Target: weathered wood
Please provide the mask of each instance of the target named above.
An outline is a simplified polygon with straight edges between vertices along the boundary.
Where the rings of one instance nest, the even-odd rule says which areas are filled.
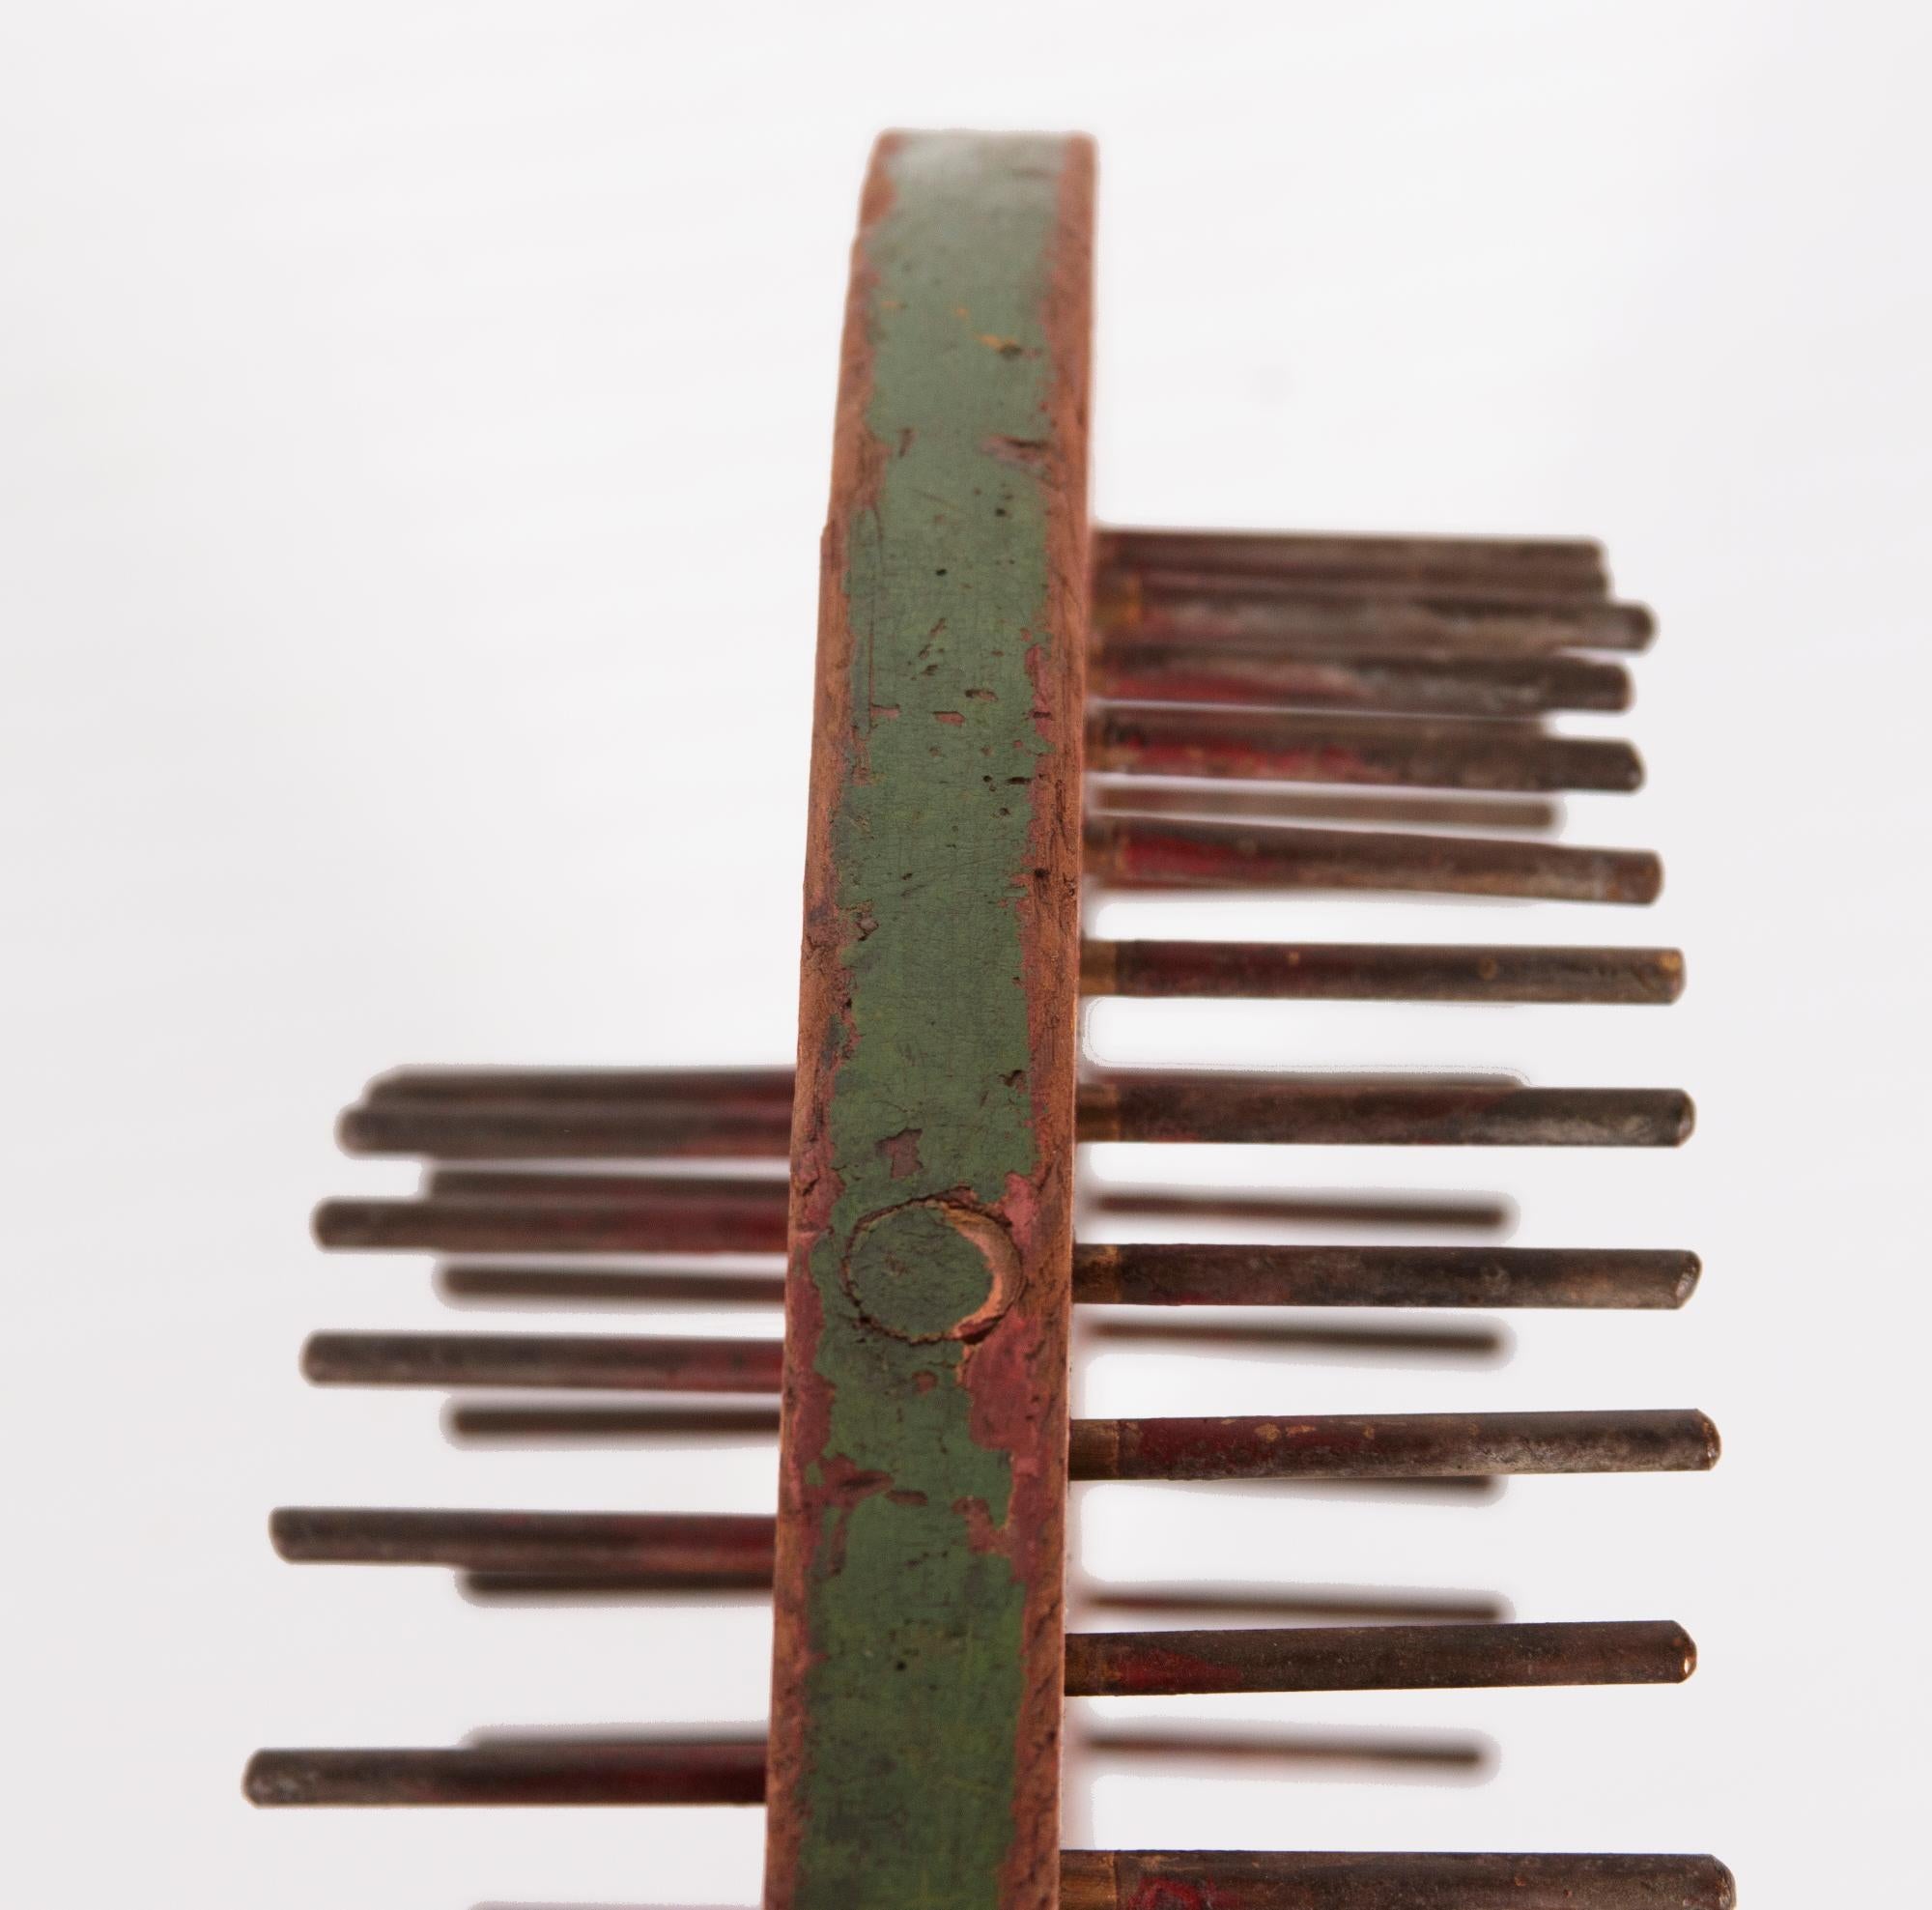
[[[1057,1902],[1068,1283],[1080,862],[1079,797],[1088,552],[1086,448],[1093,152],[1077,137],[894,134],[874,151],[853,264],[823,565],[794,1151],[766,1901],[769,1910],[1048,1910]]]

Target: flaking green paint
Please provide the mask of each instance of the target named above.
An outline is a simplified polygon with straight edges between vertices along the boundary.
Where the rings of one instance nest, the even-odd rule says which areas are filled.
[[[868,426],[883,454],[875,508],[851,525],[845,584],[854,639],[851,756],[833,825],[851,1016],[828,1111],[832,1156],[841,1192],[809,1267],[825,1311],[815,1368],[833,1389],[829,1435],[814,1486],[844,1484],[820,1531],[810,1591],[805,1810],[794,1902],[817,1910],[998,1910],[1000,1867],[1012,1838],[1013,1770],[1022,1688],[1024,1589],[1007,1556],[973,1545],[974,1521],[999,1527],[1009,1514],[1009,1459],[974,1441],[957,1339],[928,1338],[984,1302],[991,1283],[980,1252],[928,1205],[855,1238],[881,1212],[952,1194],[989,1207],[1037,1167],[1017,902],[1029,892],[1034,769],[1042,751],[1026,655],[1031,642],[1069,639],[1048,630],[1047,518],[1029,448],[1041,437],[1051,378],[1041,314],[1065,149],[1059,141],[915,135],[889,160],[893,203],[867,232],[872,357]]]

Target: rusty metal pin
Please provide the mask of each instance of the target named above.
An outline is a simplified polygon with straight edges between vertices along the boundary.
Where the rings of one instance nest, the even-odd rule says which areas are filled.
[[[1268,1692],[1363,1691],[1677,1683],[1691,1675],[1695,1649],[1682,1627],[1668,1621],[1394,1625],[1068,1634],[1066,1639],[1065,1688],[1068,1696],[1134,1696]]]
[[[1235,1620],[1306,1620],[1494,1624],[1512,1617],[1509,1602],[1493,1594],[1408,1587],[1394,1589],[1367,1586],[1328,1585],[1228,1587],[1089,1582],[1076,1588],[1072,1602],[1091,1611],[1146,1612],[1154,1611],[1197,1617]]]
[[[1128,1242],[1077,1245],[1074,1260],[1074,1298],[1081,1303],[1148,1306],[1271,1306],[1674,1309],[1687,1303],[1701,1274],[1699,1256],[1680,1249],[1487,1248]],[[439,1289],[452,1300],[695,1304],[702,1306],[771,1305],[782,1300],[783,1275],[455,1264],[439,1269]]]
[[[778,1342],[546,1335],[315,1334],[304,1350],[303,1372],[317,1384],[691,1392],[775,1393],[781,1388],[781,1352]],[[1501,1337],[1493,1329],[1290,1326],[1112,1322],[1092,1329],[1102,1338],[1167,1341],[1179,1336],[1221,1345],[1492,1357],[1502,1349]]]
[[[1084,1209],[1094,1214],[1146,1218],[1176,1218],[1198,1222],[1295,1225],[1361,1225],[1383,1229],[1430,1228],[1492,1234],[1510,1226],[1517,1216],[1514,1203],[1503,1195],[1306,1189],[1289,1193],[1189,1187],[1115,1185],[1096,1188],[1085,1196]]]
[[[1695,1118],[1690,1097],[1678,1090],[1526,1088],[1508,1081],[1362,1079],[1307,1075],[1150,1071],[1112,1074],[1081,1086],[1078,1133],[1081,1140],[1185,1143],[1266,1143],[1302,1145],[1675,1147],[1689,1137]]]
[[[788,1180],[778,1174],[675,1174],[435,1165],[424,1171],[421,1195],[437,1199],[521,1199],[558,1198],[579,1201],[660,1202],[668,1207],[708,1208],[720,1202],[785,1211],[789,1196]]]
[[[1685,965],[1681,953],[1670,949],[1273,943],[1162,940],[1088,940],[1082,946],[1082,990],[1095,996],[1509,1003],[1662,1005],[1676,1001],[1684,986]]]
[[[377,1508],[288,1507],[271,1514],[270,1539],[278,1554],[288,1561],[428,1566],[485,1573],[621,1573],[668,1589],[735,1589],[770,1584],[776,1522],[765,1515],[666,1514]]]
[[[1064,1851],[1060,1910],[1152,1910],[1166,1901],[1194,1902],[1219,1910],[1732,1910],[1737,1898],[1730,1871],[1714,1857],[1534,1854],[1176,1851],[1104,1852]]]
[[[317,1206],[311,1223],[317,1243],[330,1249],[478,1252],[641,1252],[743,1254],[782,1252],[785,1241],[786,1212],[782,1200],[724,1196],[704,1199],[648,1194],[577,1197],[554,1188],[520,1198],[330,1199]],[[442,1116],[429,1116],[432,1131]]]
[[[1720,1450],[1717,1430],[1706,1415],[1693,1410],[1355,1416],[1096,1419],[1073,1421],[1070,1447],[1070,1476],[1084,1480],[1325,1479],[1353,1480],[1706,1470],[1716,1464]]]
[[[1306,1306],[1667,1309],[1682,1306],[1693,1292],[1702,1267],[1696,1255],[1683,1250],[1310,1246],[1129,1242],[1077,1245],[1074,1258],[1074,1299],[1082,1303],[1172,1306]],[[783,1275],[457,1263],[439,1269],[438,1289],[450,1301],[628,1304],[770,1305],[783,1301]],[[1177,1204],[1172,1210],[1200,1213],[1203,1204]]]
[[[1426,1853],[1065,1851],[1059,1910],[1161,1910],[1178,1889],[1209,1910],[1735,1910],[1734,1887],[1727,1867],[1709,1856]],[[1418,1747],[1412,1756],[1401,1741],[1298,1733],[1293,1738],[1259,1741],[1251,1752],[1221,1737],[1202,1742],[1198,1754],[1350,1761],[1452,1763],[1474,1769],[1490,1761],[1485,1747]],[[1197,1748],[1167,1733],[1109,1733],[1095,1749],[1188,1755]],[[578,1910],[568,1905],[490,1902],[473,1910]]]
[[[597,1738],[488,1742],[454,1747],[262,1751],[243,1772],[243,1794],[257,1808],[453,1808],[753,1805],[764,1799],[766,1748],[761,1737],[708,1739]],[[1251,1761],[1335,1761],[1475,1768],[1489,1761],[1480,1742],[1406,1734],[1210,1734],[1101,1728],[1084,1733],[1084,1748],[1097,1754],[1234,1757]]]
[[[1694,1669],[1695,1648],[1681,1627],[1669,1622],[1419,1625],[1072,1634],[1066,1639],[1065,1690],[1068,1696],[1136,1696],[1215,1693],[1406,1690],[1681,1682]],[[752,1803],[763,1796],[764,1753],[759,1740],[526,1739],[436,1750],[260,1753],[251,1762],[243,1785],[251,1801],[266,1806]]]
[[[1621,712],[1632,702],[1629,671],[1613,662],[1576,656],[1469,658],[1210,644],[1198,640],[1173,642],[1124,640],[1116,636],[1100,644],[1090,671],[1090,694],[1117,702],[1200,703],[1332,708],[1424,715],[1502,718],[1532,717],[1562,710]]]
[[[764,1801],[766,1746],[761,1735],[716,1739],[533,1740],[430,1749],[264,1750],[251,1758],[243,1778],[244,1796],[257,1807],[478,1807],[700,1805],[754,1805]]]
[[[692,1439],[775,1438],[779,1430],[779,1407],[717,1406],[668,1407],[560,1407],[458,1403],[451,1404],[443,1415],[444,1432],[454,1442],[467,1444],[603,1442]]]
[[[1278,787],[1258,784],[1194,780],[1164,783],[1142,777],[1090,783],[1086,809],[1089,815],[1167,815],[1238,818],[1253,822],[1332,822],[1548,832],[1562,821],[1561,804],[1547,797],[1372,791],[1350,785]]]
[[[762,1083],[756,1095],[727,1101],[698,1098],[687,1101],[666,1092],[656,1069],[549,1069],[534,1068],[473,1071],[464,1076],[473,1091],[461,1095],[392,1092],[377,1101],[363,1100],[355,1111],[397,1116],[421,1114],[492,1116],[506,1111],[531,1111],[561,1122],[589,1109],[622,1108],[641,1118],[672,1125],[687,1118],[698,1125],[790,1121],[792,1070],[777,1068],[754,1070]],[[786,1181],[776,1172],[677,1169],[616,1176],[546,1171],[529,1177],[552,1186],[577,1179],[616,1191],[738,1192],[753,1196],[785,1190]],[[437,1168],[427,1187],[441,1192],[482,1193],[507,1184],[508,1170],[445,1166]]]
[[[761,1739],[719,1741],[594,1739],[416,1749],[264,1751],[251,1759],[243,1778],[244,1796],[258,1808],[596,1807],[606,1805],[747,1805],[763,1801],[765,1748]],[[1693,1872],[1670,1872],[1669,1897],[1653,1893],[1670,1865],[1695,1866],[1696,1859],[1495,1859],[1460,1856],[1445,1860],[1375,1857],[1374,1896],[1332,1895],[1333,1872],[1312,1896],[1307,1880],[1296,1880],[1289,1896],[1273,1872],[1260,1895],[1236,1896],[1218,1888],[1212,1903],[1245,1910],[1322,1910],[1330,1904],[1425,1904],[1432,1910],[1491,1903],[1603,1910],[1727,1902],[1723,1896],[1683,1895]],[[1492,1762],[1492,1753],[1481,1739],[1411,1732],[1272,1732],[1100,1727],[1081,1732],[1080,1747],[1094,1756],[1236,1760],[1245,1764],[1318,1763],[1481,1771]],[[1418,1884],[1428,1867],[1444,1861],[1463,1867],[1453,1883],[1430,1875],[1427,1896],[1388,1896],[1411,1866]],[[1514,1889],[1512,1896],[1466,1894],[1477,1882],[1475,1865],[1498,1866],[1489,1890]],[[1086,1890],[1088,1862],[1099,1853],[1068,1852],[1065,1860]],[[1238,1853],[1207,1853],[1209,1867],[1254,1862]],[[1130,1899],[1063,1896],[1062,1903],[1145,1903],[1137,1895]],[[1547,1878],[1555,1896],[1524,1896]],[[1532,1866],[1504,1876],[1501,1866]]]
[[[1094,770],[1176,777],[1214,777],[1273,782],[1390,784],[1488,791],[1633,791],[1642,784],[1642,765],[1633,746],[1621,740],[1550,735],[1527,726],[1299,714],[1291,711],[1106,702],[1090,710],[1087,731],[1088,761]]]
[[[1529,660],[1580,650],[1635,652],[1647,649],[1655,637],[1655,619],[1643,605],[1569,597],[1540,589],[1457,588],[1435,585],[1314,585],[1252,577],[1163,569],[1138,573],[1113,571],[1102,578],[1094,607],[1094,625],[1103,656],[1109,644],[1173,642],[1213,650],[1341,653],[1364,660],[1380,656],[1425,655],[1445,661]]]
[[[1231,577],[1254,577],[1325,585],[1386,583],[1546,589],[1589,597],[1602,594],[1607,583],[1603,546],[1595,539],[1292,533],[1279,531],[1109,527],[1095,528],[1092,545],[1096,571],[1115,567],[1137,572],[1179,569]]]
[[[1085,834],[1088,875],[1120,888],[1234,888],[1407,892],[1631,904],[1652,903],[1662,888],[1662,864],[1652,852],[1468,837],[1208,822],[1145,822],[1116,815],[1089,820]]]
[[[772,1306],[784,1302],[783,1273],[721,1272],[665,1269],[634,1269],[563,1266],[454,1263],[439,1268],[435,1281],[443,1299],[456,1303],[529,1303],[546,1306],[686,1304],[703,1307]]]
[[[1092,1189],[1084,1205],[1094,1213],[1218,1221],[1361,1224],[1382,1227],[1434,1227],[1468,1231],[1490,1231],[1509,1225],[1516,1215],[1513,1204],[1498,1194],[1419,1193],[1307,1189],[1290,1193],[1175,1187],[1115,1185]],[[608,1271],[565,1265],[536,1268],[464,1265],[452,1292],[467,1288],[480,1297],[494,1291],[511,1297],[511,1280],[538,1276],[558,1283],[526,1297],[622,1297],[622,1288],[600,1289]],[[475,1180],[528,1180],[548,1183],[558,1198],[564,1197],[563,1182],[582,1180],[616,1191],[641,1178],[624,1175],[545,1176],[524,1171],[499,1175],[479,1170]],[[433,1187],[472,1172],[439,1168],[429,1177]],[[732,1277],[704,1271],[694,1275],[711,1286]],[[652,1277],[675,1277],[659,1269]]]
[[[384,1386],[576,1388],[685,1392],[777,1393],[781,1383],[782,1350],[781,1341],[732,1338],[644,1338],[624,1336],[321,1332],[311,1336],[302,1350],[302,1372],[313,1383]]]
[[[1367,1481],[1567,1473],[1705,1470],[1717,1464],[1720,1441],[1709,1417],[1691,1410],[1353,1416],[1087,1419],[1071,1422],[1071,1476],[1090,1481],[1131,1479],[1204,1480],[1234,1478]]]
[[[722,1108],[611,1100],[583,1102],[539,1097],[525,1102],[397,1099],[348,1108],[338,1122],[338,1138],[346,1153],[366,1155],[413,1154],[470,1159],[653,1157],[781,1158],[789,1153],[790,1104]]]
[[[1683,1305],[1694,1290],[1701,1269],[1697,1255],[1680,1250],[1133,1243],[1075,1245],[1074,1297],[1088,1303],[1173,1306],[1281,1305],[1313,1306],[1672,1309]]]
[[[790,1107],[792,1071],[788,1067],[662,1069],[598,1068],[567,1069],[504,1067],[477,1068],[404,1067],[376,1077],[365,1087],[363,1099],[373,1105],[395,1101],[523,1101],[539,1098],[595,1102],[610,1099],[651,1101],[681,1108]]]
[[[1092,1081],[1080,1089],[1081,1140],[1246,1141],[1310,1145],[1676,1146],[1688,1137],[1693,1117],[1689,1097],[1675,1090],[1540,1089],[1456,1077],[1411,1080],[1247,1074],[1149,1072]],[[526,1204],[371,1202],[326,1203],[318,1212],[317,1229],[332,1244],[400,1244],[476,1250],[639,1250],[695,1248],[702,1241],[671,1233],[670,1215],[652,1228],[633,1227],[634,1211],[619,1202],[576,1204],[549,1198]],[[662,1147],[659,1114],[619,1104],[537,1103],[450,1109],[413,1102],[357,1112],[383,1116],[381,1141],[361,1133],[362,1151],[533,1158],[647,1157]],[[716,1251],[754,1249],[776,1211],[759,1208],[713,1244]],[[766,1145],[782,1150],[776,1131]]]
[[[756,1605],[769,1598],[772,1588],[770,1575],[724,1583],[669,1580],[658,1575],[591,1571],[550,1571],[546,1572],[462,1572],[456,1577],[460,1594],[467,1602],[485,1607],[521,1607],[711,1602],[721,1599]]]

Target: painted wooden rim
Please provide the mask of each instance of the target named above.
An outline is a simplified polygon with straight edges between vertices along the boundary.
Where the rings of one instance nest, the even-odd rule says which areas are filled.
[[[1067,1359],[1080,862],[1081,741],[1090,560],[1086,484],[1094,152],[1077,136],[890,133],[873,152],[853,256],[822,571],[790,1229],[766,1905],[904,1910],[917,1903],[1046,1910],[1057,1903]]]

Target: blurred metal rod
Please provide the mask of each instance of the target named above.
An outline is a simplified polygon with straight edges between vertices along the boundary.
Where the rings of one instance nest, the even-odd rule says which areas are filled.
[[[243,1776],[243,1795],[257,1808],[442,1808],[752,1805],[763,1802],[766,1753],[764,1739],[670,1740],[595,1739],[494,1743],[429,1749],[268,1750],[255,1753]],[[1475,1769],[1488,1762],[1482,1741],[1406,1733],[1213,1733],[1098,1727],[1080,1734],[1080,1747],[1096,1755],[1238,1758],[1244,1762],[1315,1761]]]
[[[1642,765],[1634,748],[1624,740],[1550,735],[1529,726],[1302,714],[1272,709],[1199,708],[1140,703],[1101,703],[1091,709],[1087,729],[1088,763],[1094,771],[1293,783],[1389,784],[1487,791],[1633,791],[1642,784]]]
[[[1348,648],[1245,647],[1193,641],[1133,641],[1115,635],[1100,643],[1090,667],[1089,694],[1116,702],[1163,702],[1313,708],[1486,718],[1523,718],[1563,710],[1622,712],[1633,700],[1630,673],[1616,663],[1577,656],[1464,657],[1350,652]]]
[[[588,1102],[557,1098],[539,1081],[536,1094],[526,1100],[392,1099],[348,1108],[338,1122],[338,1139],[346,1152],[358,1155],[416,1155],[473,1159],[651,1157],[783,1158],[790,1149],[789,1101],[751,1107],[715,1107],[615,1098]],[[603,1091],[622,1096],[615,1082]]]
[[[304,1350],[303,1371],[313,1383],[343,1385],[712,1393],[777,1394],[781,1382],[781,1347],[777,1341],[666,1339],[609,1336],[340,1333],[315,1335]],[[1177,1323],[1116,1321],[1093,1328],[1102,1338],[1165,1341],[1177,1336],[1224,1344],[1492,1357],[1501,1351],[1501,1337],[1493,1328],[1297,1326],[1190,1322],[1185,1333]]]
[[[1093,1214],[1222,1223],[1361,1225],[1384,1229],[1429,1228],[1492,1234],[1510,1226],[1516,1218],[1515,1205],[1505,1196],[1492,1193],[1431,1193],[1372,1190],[1308,1189],[1286,1192],[1235,1190],[1212,1187],[1115,1185],[1097,1187],[1083,1197],[1083,1210]]]
[[[1493,1593],[1338,1585],[1265,1586],[1211,1586],[1088,1582],[1070,1586],[1069,1603],[1085,1610],[1111,1611],[1162,1611],[1179,1615],[1257,1620],[1350,1620],[1385,1622],[1496,1623],[1511,1617],[1509,1602]]]
[[[1173,1851],[1110,1852],[1064,1851],[1060,1910],[1151,1910],[1166,1903],[1211,1906],[1211,1910],[1732,1910],[1737,1898],[1730,1871],[1714,1857],[1537,1854]]]
[[[1102,1760],[1150,1759],[1175,1766],[1211,1761],[1238,1764],[1265,1773],[1286,1766],[1374,1766],[1385,1773],[1409,1771],[1422,1781],[1440,1782],[1443,1772],[1474,1779],[1491,1772],[1497,1759],[1491,1740],[1470,1734],[1403,1730],[1340,1729],[1281,1731],[1241,1727],[1204,1728],[1198,1725],[1127,1727],[1090,1725],[1079,1732],[1074,1744],[1083,1754]]]
[[[289,1561],[432,1566],[482,1573],[609,1573],[677,1590],[752,1588],[770,1585],[776,1523],[769,1515],[749,1515],[290,1507],[272,1513],[270,1535],[278,1554]]]
[[[784,1251],[787,1211],[782,1201],[727,1195],[700,1200],[682,1195],[573,1196],[560,1190],[544,1190],[526,1198],[435,1197],[424,1199],[331,1199],[319,1204],[311,1219],[316,1242],[329,1249],[475,1252],[560,1252],[768,1253]]]
[[[776,1438],[780,1426],[778,1406],[601,1407],[474,1404],[457,1402],[444,1411],[445,1434],[455,1442],[465,1444],[531,1443],[602,1443],[697,1439]]]
[[[1689,1096],[1678,1090],[1526,1088],[1508,1080],[1478,1082],[1457,1077],[1414,1079],[1148,1069],[1111,1074],[1081,1084],[1077,1132],[1082,1141],[1319,1145],[1675,1147],[1688,1138],[1695,1119]]]
[[[1562,820],[1561,804],[1548,797],[1374,791],[1351,785],[1280,787],[1255,783],[1199,780],[1163,783],[1140,776],[1115,781],[1090,780],[1086,807],[1089,817],[1121,814],[1240,818],[1248,821],[1328,822],[1548,832]]]
[[[641,1172],[594,1172],[586,1170],[433,1164],[424,1171],[420,1190],[423,1197],[438,1199],[560,1199],[580,1202],[619,1201],[629,1204],[660,1203],[668,1208],[683,1206],[704,1209],[719,1203],[786,1212],[790,1187],[786,1177],[776,1173],[734,1174]]]
[[[790,1111],[792,1069],[788,1067],[669,1069],[591,1068],[576,1069],[504,1067],[479,1068],[404,1067],[376,1077],[365,1087],[363,1098],[371,1106],[397,1100],[456,1102],[542,1099],[593,1102],[610,1099],[655,1102],[681,1107],[746,1108],[779,1105]]]
[[[1704,1413],[1688,1410],[1354,1416],[1095,1419],[1073,1421],[1070,1445],[1070,1476],[1082,1480],[1376,1479],[1704,1470],[1716,1465],[1720,1449],[1716,1428]]]
[[[775,1306],[784,1303],[783,1274],[676,1269],[584,1269],[568,1266],[453,1263],[438,1269],[437,1288],[444,1299],[456,1303],[527,1302],[545,1306],[689,1304],[702,1307]]]
[[[1116,569],[1097,578],[1092,623],[1102,650],[1111,643],[1179,643],[1206,649],[1347,655],[1364,660],[1379,656],[1429,656],[1445,661],[1529,660],[1580,650],[1636,652],[1649,648],[1657,630],[1652,613],[1640,604],[1583,598],[1533,586],[1463,588],[1428,584],[1319,584],[1176,568],[1131,572]]]
[[[1667,1621],[1393,1625],[1067,1634],[1065,1688],[1068,1696],[1148,1696],[1183,1695],[1679,1683],[1691,1674],[1695,1649],[1683,1628]]]
[[[1088,939],[1082,945],[1082,989],[1094,996],[1503,1003],[1663,1005],[1676,1000],[1684,987],[1685,960],[1676,950],[1644,948],[1400,945]]]
[[[647,1338],[624,1336],[321,1332],[311,1336],[302,1351],[302,1372],[313,1383],[382,1386],[575,1388],[715,1393],[778,1393],[781,1383],[782,1344],[777,1340],[727,1338]]]
[[[459,1593],[468,1601],[480,1606],[528,1607],[703,1602],[763,1603],[771,1595],[771,1576],[719,1583],[668,1580],[660,1575],[586,1571],[581,1572],[465,1572],[458,1575]]]
[[[1149,1346],[1184,1351],[1220,1351],[1253,1354],[1289,1353],[1310,1355],[1356,1355],[1378,1361],[1421,1359],[1439,1364],[1458,1361],[1495,1362],[1506,1354],[1510,1343],[1506,1332],[1493,1325],[1454,1324],[1430,1326],[1261,1320],[1241,1315],[1207,1319],[1176,1315],[1171,1308],[1162,1319],[1105,1317],[1088,1324],[1082,1331],[1090,1346]]]
[[[1135,1243],[1075,1245],[1074,1298],[1089,1303],[1168,1306],[1531,1307],[1670,1309],[1685,1304],[1701,1272],[1697,1255],[1681,1250],[1405,1247]]]
[[[1151,822],[1106,815],[1086,824],[1086,873],[1116,888],[1217,888],[1409,892],[1633,904],[1654,902],[1662,887],[1662,864],[1652,852],[1467,837],[1208,822]]]

